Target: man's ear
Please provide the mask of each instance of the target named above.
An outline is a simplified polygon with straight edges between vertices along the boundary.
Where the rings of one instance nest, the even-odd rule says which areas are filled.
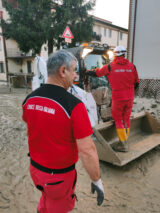
[[[59,72],[60,76],[64,78],[66,75],[66,67],[65,66],[61,66],[59,70]]]

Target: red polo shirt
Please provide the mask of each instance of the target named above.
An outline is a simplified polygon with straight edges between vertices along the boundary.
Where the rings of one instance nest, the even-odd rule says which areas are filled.
[[[92,129],[85,106],[81,101],[61,87],[53,85],[46,84],[41,87],[30,94],[25,100],[23,104],[23,120],[27,123],[28,131],[28,140],[30,156],[34,161],[45,167],[58,169],[67,167],[77,162],[78,158],[78,152],[77,148],[76,139],[80,139],[88,136],[93,133]]]

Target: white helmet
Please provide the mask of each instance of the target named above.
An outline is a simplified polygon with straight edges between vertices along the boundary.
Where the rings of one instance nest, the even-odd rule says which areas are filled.
[[[126,51],[126,48],[122,46],[117,46],[114,50],[113,52],[115,56],[120,56],[125,55]]]

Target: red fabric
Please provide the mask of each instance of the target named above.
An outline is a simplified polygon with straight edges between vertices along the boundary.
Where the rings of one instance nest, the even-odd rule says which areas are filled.
[[[130,128],[130,117],[133,105],[133,99],[129,100],[120,100],[122,101],[113,100],[112,103],[111,109],[113,120],[114,118],[116,128]]]
[[[28,138],[30,157],[36,162],[45,167],[57,169],[64,168],[68,167],[77,162],[78,158],[78,152],[77,148],[76,139],[87,137],[93,133],[86,109],[83,103],[78,103],[74,108],[70,117],[67,113],[63,107],[58,103],[53,100],[47,98],[37,97],[32,97],[27,100],[23,107],[23,119],[27,122],[28,132]]]
[[[82,103],[78,104],[73,110],[71,116],[72,126],[73,130],[73,134],[74,138],[79,139],[85,138],[86,137],[92,134],[93,134],[93,132],[88,115],[84,104]]]
[[[110,84],[112,92],[112,100],[126,100],[133,99],[134,97],[134,85],[139,82],[138,74],[133,64],[128,61],[129,60],[122,57],[115,57],[115,58],[111,64],[111,71],[108,70],[108,65],[106,65],[101,68],[97,68],[96,71],[96,75],[99,77],[106,75]]]
[[[43,189],[41,198],[38,205],[38,209],[39,213],[67,213],[73,209],[75,204],[75,198],[74,193],[76,185],[76,170],[72,170],[72,171],[62,174],[49,174],[41,171],[30,165],[30,173],[33,181],[36,187],[39,186]],[[57,184],[54,184],[58,182],[61,182]],[[49,183],[50,185],[47,184]]]

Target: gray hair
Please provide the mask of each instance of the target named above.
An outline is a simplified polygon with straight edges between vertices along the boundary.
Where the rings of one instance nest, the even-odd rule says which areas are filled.
[[[73,63],[73,61],[74,61],[78,62],[77,61],[76,57],[71,53],[65,50],[61,50],[57,51],[57,52],[50,55],[47,61],[47,67],[48,75],[52,75],[56,74],[59,70],[61,66],[67,66],[65,67],[69,70],[71,67]]]

